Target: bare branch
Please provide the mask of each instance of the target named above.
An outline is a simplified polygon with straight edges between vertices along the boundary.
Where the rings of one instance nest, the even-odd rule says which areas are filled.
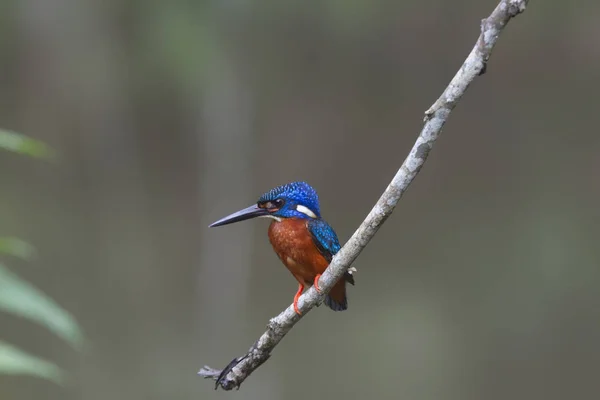
[[[511,19],[525,10],[528,0],[501,0],[490,16],[481,22],[481,33],[474,47],[455,76],[439,98],[425,113],[424,126],[409,154],[387,188],[361,225],[349,240],[336,255],[327,269],[320,278],[319,285],[323,293],[327,293],[344,274],[392,212],[401,197],[422,167],[451,112],[475,78],[484,73],[493,48],[506,25]],[[297,315],[291,306],[269,321],[266,330],[244,356],[236,358],[224,370],[216,370],[206,366],[197,373],[201,376],[216,380],[215,390],[220,386],[226,390],[238,388],[249,375],[268,359],[274,348],[302,317]],[[324,296],[311,287],[299,300],[298,307],[304,315],[322,300]]]

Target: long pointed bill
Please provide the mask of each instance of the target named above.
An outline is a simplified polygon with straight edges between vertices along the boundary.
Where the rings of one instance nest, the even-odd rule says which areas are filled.
[[[219,220],[208,226],[210,227],[215,227],[229,224],[269,214],[268,210],[258,207],[256,204],[239,211],[238,211]]]

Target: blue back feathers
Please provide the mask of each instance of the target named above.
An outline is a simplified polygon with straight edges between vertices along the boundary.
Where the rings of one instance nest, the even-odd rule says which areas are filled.
[[[337,236],[334,230],[328,223],[321,219],[313,219],[308,222],[308,229],[312,237],[315,244],[323,256],[330,262],[335,254],[339,251],[341,247]]]
[[[259,203],[262,202],[272,201],[278,199],[283,199],[286,203],[276,212],[273,215],[285,218],[297,218],[310,219],[309,216],[301,212],[297,211],[296,206],[301,205],[307,208],[320,218],[320,210],[318,196],[316,192],[311,186],[304,182],[294,182],[277,187],[262,195],[258,201]]]
[[[333,257],[341,248],[337,235],[331,226],[325,221],[321,219],[311,219],[307,224],[310,235],[311,234],[313,241],[320,252],[328,262],[332,261]],[[326,305],[335,310],[341,310],[346,309],[347,305],[346,303],[338,304],[328,296],[325,301]],[[353,285],[355,284],[354,278],[351,272],[346,271],[344,275],[344,280]]]

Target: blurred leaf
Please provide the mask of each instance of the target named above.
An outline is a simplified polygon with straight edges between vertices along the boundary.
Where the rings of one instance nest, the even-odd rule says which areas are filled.
[[[17,133],[0,129],[0,148],[10,151],[38,158],[50,159],[54,157],[54,152],[44,143]]]
[[[60,368],[53,364],[31,355],[19,349],[4,342],[0,341],[0,374],[21,375],[29,375],[47,379],[61,385],[64,383],[65,379],[64,373]]]
[[[17,238],[11,237],[0,237],[0,253],[11,255],[11,256],[27,260],[31,259],[35,254],[35,248],[28,243]]]
[[[44,326],[79,350],[83,344],[83,334],[79,326],[73,317],[48,296],[27,282],[21,279],[0,263],[0,309],[34,321]]]

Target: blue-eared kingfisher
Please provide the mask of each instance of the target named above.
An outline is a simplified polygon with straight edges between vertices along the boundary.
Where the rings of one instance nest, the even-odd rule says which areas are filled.
[[[262,195],[255,204],[225,217],[213,223],[209,227],[216,227],[258,217],[264,217],[273,219],[268,230],[268,237],[276,254],[298,282],[299,286],[293,302],[295,313],[300,314],[297,303],[305,287],[313,285],[320,292],[318,280],[340,248],[338,238],[335,232],[327,222],[321,218],[318,196],[315,190],[305,182],[293,182],[275,188]],[[346,272],[343,279],[337,282],[325,298],[325,305],[335,311],[347,310],[346,281],[354,285],[354,279],[351,272]]]

